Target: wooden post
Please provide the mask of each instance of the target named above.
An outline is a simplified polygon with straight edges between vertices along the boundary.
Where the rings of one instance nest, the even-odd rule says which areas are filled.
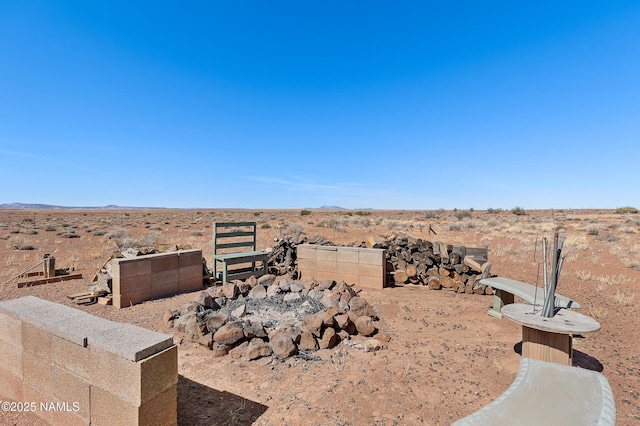
[[[44,259],[44,277],[47,278],[51,278],[55,277],[55,258],[52,256],[46,256]]]

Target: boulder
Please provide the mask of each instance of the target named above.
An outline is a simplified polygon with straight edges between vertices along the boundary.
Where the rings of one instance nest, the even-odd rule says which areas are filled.
[[[333,307],[338,307],[338,306],[340,299],[340,294],[333,292],[329,290],[325,290],[323,296],[320,300],[320,301],[324,306],[328,308]]]
[[[222,296],[221,297],[215,298],[214,301],[218,306],[223,307],[226,305],[227,299],[226,297]]]
[[[169,310],[164,313],[163,318],[163,322],[165,326],[169,328],[173,327],[174,323],[174,320],[178,318],[179,316],[179,311],[175,311]]]
[[[194,313],[199,311],[200,306],[198,303],[194,302],[190,302],[183,305],[180,310],[180,316],[184,316],[189,313],[192,312]]]
[[[308,297],[315,300],[320,300],[324,295],[325,294],[321,291],[319,291],[317,290],[313,289],[308,291],[307,297]]]
[[[289,292],[292,281],[292,280],[286,277],[279,281],[278,285],[282,292]]]
[[[267,297],[271,298],[281,293],[281,290],[279,286],[275,285],[270,285],[272,286],[267,287]]]
[[[299,345],[298,345],[300,350],[309,350],[314,351],[319,349],[319,343],[310,331],[304,331],[301,336]]]
[[[261,339],[257,338],[253,338],[248,344],[246,348],[244,353],[245,357],[249,360],[254,360],[263,357],[271,355],[273,351],[270,346]]]
[[[258,279],[254,276],[253,275],[251,276],[245,280],[245,283],[249,285],[251,287],[249,288],[254,288],[258,283]]]
[[[267,334],[262,324],[258,321],[243,321],[242,326],[243,326],[244,334],[247,339],[251,339],[256,337],[261,338],[266,338]]]
[[[342,292],[346,291],[347,284],[343,281],[340,281],[336,283],[332,290],[338,293],[342,293]]]
[[[213,333],[209,332],[199,338],[198,343],[202,346],[209,348],[207,349],[212,349],[213,343]]]
[[[314,288],[317,290],[323,291],[324,290],[329,290],[333,288],[335,284],[335,280],[322,280],[318,282],[316,287]]]
[[[320,314],[322,317],[324,326],[329,327],[333,327],[337,324],[334,317],[339,314],[339,310],[338,307],[330,307],[325,311],[324,311]]]
[[[253,299],[263,299],[267,297],[267,292],[265,287],[261,285],[256,285],[256,286],[252,288],[250,292],[248,294],[248,298]]]
[[[229,350],[229,354],[231,357],[236,359],[241,357],[244,355],[249,342],[245,341],[240,344],[236,346]]]
[[[235,299],[240,293],[238,286],[234,283],[228,283],[223,285],[222,286],[222,291],[224,296],[228,299]]]
[[[246,304],[242,303],[244,304],[242,304],[236,308],[231,312],[231,316],[235,318],[240,318],[244,316],[246,312]]]
[[[228,354],[228,346],[214,341],[211,348],[212,352],[212,357],[216,358],[221,357],[222,357]]]
[[[220,328],[227,323],[228,317],[225,313],[221,312],[206,314],[203,319],[204,319],[208,331],[214,333]]]
[[[295,292],[293,293],[286,293],[283,298],[283,300],[289,302],[289,301],[293,301],[301,299],[300,293]]]
[[[268,274],[261,276],[258,280],[257,284],[267,287],[271,286],[274,282],[276,278],[276,276],[272,274]]]
[[[298,293],[302,291],[305,287],[303,283],[299,281],[294,281],[290,284],[289,289],[290,291],[296,293]]]
[[[297,349],[289,333],[282,331],[275,331],[270,337],[270,345],[272,349],[274,354],[278,357],[283,359],[295,354]]]
[[[252,288],[248,283],[242,282],[244,283],[239,284],[238,286],[240,294],[244,295],[242,296],[247,296],[249,292]]]
[[[207,292],[203,291],[201,291],[195,296],[194,301],[195,302],[204,307],[212,309],[214,306],[214,302],[212,297]]]
[[[364,316],[368,316],[372,318],[377,318],[377,314],[371,305],[364,299],[360,297],[353,297],[349,302],[350,311],[354,313],[358,317]]]
[[[358,334],[368,337],[374,335],[377,330],[373,323],[372,318],[368,316],[361,316],[356,320],[355,324]]]
[[[323,323],[323,318],[318,315],[309,315],[304,318],[304,325],[314,336],[319,337],[321,336],[321,331]]]
[[[241,323],[237,321],[233,321],[226,324],[219,328],[214,334],[214,341],[221,344],[229,345],[233,345],[245,338],[243,328]]]
[[[185,332],[185,327],[191,318],[196,316],[195,312],[189,312],[185,314],[181,314],[178,318],[175,319],[173,324],[175,329],[179,332]]]
[[[339,337],[333,328],[326,328],[323,333],[321,338],[319,344],[320,349],[331,349],[339,343]]]
[[[194,342],[198,342],[200,338],[207,333],[207,329],[206,325],[202,319],[196,315],[191,315],[185,325],[185,338],[189,341]]]
[[[367,352],[374,352],[376,351],[384,348],[384,345],[379,340],[375,339],[369,339],[364,342],[363,341],[364,351]]]

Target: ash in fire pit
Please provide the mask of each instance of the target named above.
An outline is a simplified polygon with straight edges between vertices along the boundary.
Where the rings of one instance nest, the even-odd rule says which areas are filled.
[[[246,282],[237,281],[199,293],[194,301],[183,306],[179,309],[167,312],[164,317],[166,325],[184,333],[187,340],[197,342],[213,351],[213,356],[223,356],[230,353],[250,360],[273,355],[279,358],[285,358],[300,352],[306,353],[333,347],[357,334],[368,337],[377,333],[377,315],[374,309],[347,284],[331,280],[315,281],[294,281],[284,277],[279,280],[273,275],[266,275],[258,279],[251,277]],[[383,346],[381,342],[373,339],[364,348],[378,349]]]

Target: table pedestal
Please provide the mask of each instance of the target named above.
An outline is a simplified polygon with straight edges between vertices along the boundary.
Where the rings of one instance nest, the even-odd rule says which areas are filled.
[[[572,340],[571,335],[549,332],[528,327],[523,325],[522,328],[522,356],[528,358],[572,366],[573,357]]]

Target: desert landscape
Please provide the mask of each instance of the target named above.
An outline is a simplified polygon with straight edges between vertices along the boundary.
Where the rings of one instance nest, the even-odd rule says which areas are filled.
[[[185,339],[185,334],[166,326],[162,315],[193,300],[199,291],[153,300],[119,310],[111,306],[74,304],[66,295],[85,291],[93,276],[111,254],[130,247],[179,245],[201,250],[209,265],[212,260],[211,227],[214,221],[257,221],[258,249],[273,247],[279,239],[299,233],[304,237],[328,240],[338,245],[357,246],[370,237],[383,240],[400,233],[422,239],[472,247],[487,246],[493,274],[541,286],[537,242],[557,231],[566,237],[565,261],[557,291],[583,305],[580,312],[600,321],[601,330],[575,338],[574,365],[602,372],[610,383],[615,399],[618,425],[640,424],[640,344],[634,337],[639,326],[637,290],[640,279],[640,216],[631,209],[605,210],[513,210],[342,210],[322,209],[300,210],[169,210],[0,210],[0,297],[2,301],[30,295],[86,311],[90,314],[172,335],[178,347],[178,423],[182,425],[276,425],[287,424],[322,425],[446,425],[481,408],[499,396],[514,380],[519,360],[520,326],[509,320],[487,316],[493,296],[458,293],[409,284],[377,289],[354,287],[377,311],[377,328],[391,339],[379,350],[367,352],[345,340],[333,348],[318,350],[314,359],[298,356],[283,359],[265,357],[252,361],[232,356],[213,358],[209,349]],[[56,267],[70,267],[84,276],[80,279],[21,288],[8,280],[42,260],[45,253],[56,257]],[[0,413],[1,424],[45,424],[42,420],[28,414]]]

